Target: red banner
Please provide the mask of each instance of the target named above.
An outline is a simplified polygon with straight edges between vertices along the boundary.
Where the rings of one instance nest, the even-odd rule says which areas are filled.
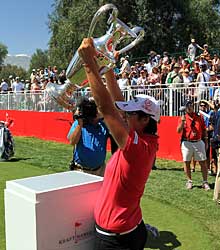
[[[71,126],[72,121],[72,113],[60,112],[36,112],[30,111],[4,110],[0,110],[0,120],[5,120],[7,112],[10,118],[14,120],[14,125],[10,129],[13,135],[18,136],[31,136],[46,140],[50,140],[60,142],[68,143],[66,137],[69,130]],[[159,150],[156,157],[175,160],[180,161],[182,160],[181,156],[180,147],[180,137],[176,131],[178,117],[161,117],[161,121],[159,125]]]

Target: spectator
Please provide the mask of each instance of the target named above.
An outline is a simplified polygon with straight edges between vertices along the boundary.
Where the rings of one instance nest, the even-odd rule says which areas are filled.
[[[140,72],[140,76],[137,81],[138,88],[140,91],[146,88],[147,84],[147,72],[145,70],[141,70]]]
[[[210,76],[207,72],[206,69],[207,71],[207,65],[205,64],[201,64],[200,67],[200,72],[197,76],[196,82],[198,82],[198,96],[199,100],[203,99],[207,99],[208,95],[207,90],[207,88],[206,88],[210,78]]]
[[[189,44],[187,52],[188,56],[188,58],[189,58],[191,62],[195,61],[196,54],[197,48],[201,50],[203,50],[203,48],[196,43],[195,39],[191,39],[191,43]]]
[[[207,165],[208,171],[210,168],[210,140],[212,136],[212,131],[210,129],[210,112],[212,111],[209,111],[209,102],[208,102],[205,100],[201,100],[199,103],[199,113],[197,114],[201,115],[204,120],[206,127],[208,138],[207,143],[208,145],[206,149]]]
[[[180,73],[180,68],[181,70],[180,64],[176,63],[175,64],[173,67],[173,71],[171,71],[168,75],[166,80],[166,84],[171,84],[173,88],[174,87],[177,87],[178,84],[183,82],[183,78],[181,74]]]
[[[9,91],[13,90],[12,89],[12,85],[14,81],[13,76],[11,75],[9,75],[9,79],[8,82],[9,86],[7,87],[9,87]]]
[[[35,78],[34,77],[33,82],[31,85],[31,89],[30,89],[33,105],[33,109],[36,110],[37,110],[39,99],[40,101],[40,91],[41,89],[39,84],[37,78]]]
[[[58,79],[59,79],[60,84],[64,84],[67,79],[66,76],[66,71],[64,70],[63,69],[59,75]]]
[[[161,78],[160,76],[161,86],[162,88],[166,88],[167,87],[166,82],[167,77],[169,69],[169,68],[163,65],[161,67]]]
[[[209,165],[209,174],[211,175],[215,175],[217,174],[218,166],[217,156],[218,154],[218,150],[220,143],[220,135],[219,137],[220,131],[220,118],[219,101],[217,100],[213,102],[213,105],[211,105],[212,109],[209,113],[210,118],[209,119],[209,127],[211,134],[210,133],[211,149],[211,165]]]
[[[32,69],[32,72],[30,76],[30,82],[33,83],[35,78],[36,78],[36,70],[34,69]]]
[[[181,67],[183,70],[188,69],[189,71],[190,67],[190,64],[187,58],[186,57],[183,61],[182,59],[182,67]]]
[[[203,52],[202,54],[207,62],[208,61],[210,60],[210,54],[208,50],[208,46],[209,45],[205,44],[203,46]]]
[[[187,179],[186,188],[191,190],[193,186],[190,168],[190,163],[193,157],[194,161],[198,161],[201,167],[203,180],[202,187],[206,190],[210,189],[209,185],[207,181],[207,174],[206,153],[206,149],[208,145],[207,142],[208,138],[205,124],[203,119],[194,112],[193,103],[188,100],[185,102],[186,114],[182,115],[178,122],[177,131],[179,133],[181,133],[181,147],[182,155],[184,163],[184,169]]]
[[[107,139],[109,135],[108,130],[103,121],[100,119],[95,102],[84,97],[77,105],[77,110],[74,116],[74,122],[69,132],[67,137],[70,142],[74,147],[73,159],[70,168],[74,170],[82,171],[87,173],[104,176]]]
[[[184,84],[188,84],[192,82],[192,79],[190,75],[189,74],[189,69],[187,68],[183,70],[183,75],[182,73],[183,78],[183,82]]]
[[[208,89],[209,87],[209,96],[208,100],[213,100],[214,96],[214,92],[216,88],[218,80],[218,79],[215,72],[214,71],[210,71],[209,75],[210,74],[209,84]]]
[[[124,72],[123,73],[119,75],[119,77],[118,82],[117,80],[119,86],[121,90],[126,90],[127,88],[130,84],[129,80],[128,73]]]
[[[0,89],[1,93],[6,94],[8,91],[9,87],[7,82],[6,82],[3,78],[0,86]]]
[[[220,60],[218,55],[216,54],[215,53],[212,61],[212,66],[213,64],[212,69],[214,72],[219,72],[220,64]]]
[[[18,76],[17,78],[16,76],[15,81],[12,85],[12,91],[14,92],[15,100],[15,105],[16,107],[14,108],[18,109],[21,104],[22,96],[22,94],[20,93],[22,93],[24,89],[24,85],[20,82],[20,78]]]
[[[214,93],[213,99],[216,103],[217,100],[220,104],[220,81],[218,81],[217,84],[217,88],[215,88]]]
[[[173,71],[171,71],[167,76],[166,83],[167,87],[168,85],[173,88],[172,95],[172,101],[173,99],[172,107],[173,113],[174,115],[178,113],[178,110],[182,103],[182,92],[181,87],[183,87],[183,78],[181,74],[179,73],[180,69],[180,66],[177,62],[174,66]]]
[[[148,75],[148,79],[147,79],[148,81],[148,85],[149,83],[150,87],[155,87],[156,84],[160,83],[160,76],[159,69],[157,67],[153,67],[152,72]]]
[[[197,77],[200,72],[200,70],[199,61],[194,61],[193,63],[194,67],[193,65],[194,69],[194,72],[196,77],[197,79]]]
[[[119,148],[113,155],[107,166],[105,174],[104,181],[98,196],[94,211],[96,226],[95,250],[112,249],[134,249],[139,250],[143,249],[147,238],[147,232],[142,217],[140,203],[140,199],[143,194],[145,185],[152,167],[158,145],[156,133],[160,110],[158,104],[153,97],[146,96],[139,97],[128,102],[116,102],[118,109],[122,111],[127,112],[126,116],[127,126],[124,122],[112,101],[118,99],[119,94],[121,98],[121,91],[113,79],[107,80],[108,89],[110,89],[109,94],[98,75],[98,65],[93,60],[96,53],[91,44],[92,39],[84,39],[79,49],[79,53],[86,65],[85,69],[91,86],[92,93],[102,113],[111,132],[119,147]],[[148,126],[150,120],[153,120],[153,126]]]
[[[148,58],[148,63],[146,65],[145,69],[147,70],[148,74],[152,72],[153,66],[154,68],[157,64],[151,59],[151,57]],[[142,68],[141,70],[143,70]]]
[[[192,82],[196,81],[197,75],[195,71],[195,68],[193,67],[191,67],[189,74],[190,78],[191,76]]]
[[[29,91],[30,91],[31,87],[31,84],[29,80],[25,80],[25,83],[24,90]]]
[[[131,84],[132,87],[137,86],[138,76],[136,71],[132,71],[129,76],[129,77]]]
[[[199,58],[199,65],[200,67],[205,64],[207,67],[208,70],[208,61],[205,59],[203,53]]]
[[[130,62],[129,64],[128,58],[129,58],[127,55],[126,57],[122,57],[120,60],[121,64],[120,72],[121,74],[124,73],[128,73],[128,75],[131,71]]]

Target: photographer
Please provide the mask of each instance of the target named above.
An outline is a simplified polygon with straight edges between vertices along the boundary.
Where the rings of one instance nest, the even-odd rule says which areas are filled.
[[[70,144],[74,146],[73,159],[72,163],[70,167],[71,170],[77,170],[88,173],[97,175],[102,176],[104,175],[105,165],[106,150],[107,140],[109,133],[107,128],[103,121],[99,118],[97,108],[94,100],[83,98],[77,106],[77,109],[74,115],[74,122],[69,132],[67,137],[70,142]]]
[[[184,163],[184,169],[187,179],[186,188],[191,190],[193,186],[191,177],[190,164],[192,157],[196,161],[198,161],[201,167],[202,174],[203,180],[202,187],[206,190],[210,189],[209,185],[207,181],[207,172],[206,154],[206,150],[208,146],[208,138],[205,123],[203,118],[199,115],[194,112],[194,107],[192,101],[186,99],[185,104],[185,111],[178,121],[177,132],[182,134],[181,139],[181,150]]]

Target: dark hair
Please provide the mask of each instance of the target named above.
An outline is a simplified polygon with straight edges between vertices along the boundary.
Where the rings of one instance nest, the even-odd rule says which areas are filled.
[[[77,107],[79,110],[80,118],[82,118],[84,119],[86,123],[90,121],[95,118],[96,118],[98,111],[97,112],[97,107],[94,100],[90,100],[87,98],[83,98],[78,102]]]
[[[144,133],[149,134],[156,135],[157,133],[157,122],[151,117],[150,116],[149,122],[145,128],[144,131]],[[149,115],[142,111],[137,111],[138,119],[140,119],[144,117],[149,117]]]

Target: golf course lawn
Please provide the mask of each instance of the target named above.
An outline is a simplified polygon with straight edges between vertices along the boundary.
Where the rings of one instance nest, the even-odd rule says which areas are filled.
[[[220,237],[219,233],[220,217],[220,206],[216,205],[212,200],[213,190],[205,191],[201,188],[201,173],[198,166],[195,173],[193,173],[194,188],[189,191],[185,189],[185,177],[182,168],[182,163],[171,161],[158,159],[156,163],[158,169],[151,172],[141,204],[145,222],[158,228],[160,232],[160,236],[154,239],[150,233],[146,245],[146,249],[154,249],[169,250],[173,249],[190,250],[220,250]],[[16,153],[12,160],[8,162],[0,162],[0,250],[5,250],[4,205],[4,191],[6,181],[15,179],[41,175],[57,172],[68,171],[68,164],[71,158],[72,146],[59,143],[47,142],[35,138],[19,137],[15,137],[16,149]],[[212,190],[214,185],[214,177],[208,177]]]

